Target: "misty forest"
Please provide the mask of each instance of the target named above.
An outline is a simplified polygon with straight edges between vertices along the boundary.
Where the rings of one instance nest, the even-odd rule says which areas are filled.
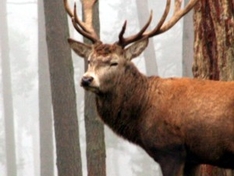
[[[0,176],[128,176],[162,176],[160,166],[143,150],[118,136],[102,123],[97,114],[93,95],[83,89],[80,85],[80,81],[88,64],[70,49],[66,39],[70,37],[79,41],[89,42],[74,29],[71,21],[64,8],[63,0],[0,0],[0,7],[0,145]],[[151,38],[147,49],[137,58],[133,60],[138,69],[147,76],[156,75],[164,78],[171,77],[193,77],[201,79],[206,79],[230,81],[234,79],[234,0],[199,0],[194,8],[166,32]],[[127,20],[126,36],[137,33],[146,22],[152,9],[153,18],[150,29],[156,26],[163,13],[166,4],[166,0],[98,0],[95,8],[94,23],[102,41],[106,43],[113,43],[118,40],[118,35],[125,20]],[[234,171],[202,164],[199,176],[234,176]],[[81,20],[85,10],[82,6],[84,0],[77,0],[77,14]],[[168,20],[173,14],[174,0],[170,9]],[[68,0],[69,4],[73,9],[74,1]],[[182,6],[190,1],[184,0]]]

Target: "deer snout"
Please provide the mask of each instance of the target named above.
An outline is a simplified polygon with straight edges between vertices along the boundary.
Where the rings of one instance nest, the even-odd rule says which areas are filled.
[[[81,86],[85,87],[90,86],[90,85],[92,82],[94,78],[91,76],[83,76],[82,80],[81,81]]]

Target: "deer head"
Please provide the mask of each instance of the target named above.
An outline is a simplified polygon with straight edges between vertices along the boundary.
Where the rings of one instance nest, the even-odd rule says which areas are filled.
[[[92,10],[96,0],[92,1],[82,1],[85,9],[85,22],[80,21],[77,16],[76,9],[76,5],[74,5],[73,13],[69,6],[67,0],[64,0],[64,5],[66,10],[68,14],[71,18],[74,28],[82,35],[91,41],[93,43],[89,45],[76,41],[72,39],[68,39],[71,48],[81,57],[85,59],[88,63],[88,68],[81,81],[81,85],[87,90],[92,91],[96,93],[105,92],[109,90],[115,84],[112,84],[114,78],[124,74],[124,69],[128,64],[132,64],[131,60],[141,54],[147,46],[149,38],[160,34],[166,31],[172,27],[178,20],[191,10],[198,0],[190,0],[188,4],[183,8],[181,8],[182,2],[181,0],[175,0],[174,7],[174,13],[172,17],[166,22],[165,21],[168,15],[170,8],[171,0],[166,0],[166,7],[162,16],[159,22],[154,29],[148,32],[146,31],[151,22],[152,18],[152,11],[147,22],[140,31],[136,34],[125,38],[124,35],[127,26],[127,22],[125,21],[119,34],[119,40],[112,45],[108,44],[104,44],[101,42],[92,25]]]

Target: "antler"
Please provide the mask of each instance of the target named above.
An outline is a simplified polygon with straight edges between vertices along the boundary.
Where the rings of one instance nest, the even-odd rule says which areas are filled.
[[[181,9],[182,1],[183,0],[175,0],[174,7],[174,11],[173,15],[170,20],[168,20],[165,24],[165,21],[168,15],[170,9],[171,1],[172,0],[167,0],[166,5],[166,7],[162,16],[159,22],[155,28],[151,31],[149,32],[145,32],[149,25],[152,19],[152,13],[151,11],[150,17],[148,21],[144,27],[135,35],[125,38],[123,36],[126,29],[126,20],[123,26],[119,35],[119,41],[116,43],[119,45],[123,47],[123,48],[129,44],[146,37],[147,38],[149,38],[162,33],[168,30],[173,26],[175,25],[177,21],[181,18],[187,13],[191,10],[198,1],[199,0],[190,0],[189,2],[184,9]]]
[[[78,32],[85,37],[89,39],[94,43],[100,41],[98,36],[95,31],[92,24],[93,8],[93,7],[97,0],[92,0],[94,1],[88,0],[83,0],[83,8],[85,9],[84,12],[85,22],[80,21],[77,15],[76,10],[76,4],[74,4],[74,8],[73,13],[69,6],[67,0],[64,0],[64,6],[69,16],[71,17],[72,21],[74,27],[77,31]]]
[[[135,35],[131,36],[127,38],[124,38],[123,36],[125,32],[127,23],[127,21],[124,22],[122,29],[119,35],[119,41],[116,43],[124,47],[125,46],[128,44],[140,39],[141,39],[141,38],[143,34],[150,24],[152,20],[152,12],[151,10],[150,16],[147,22],[143,28]]]

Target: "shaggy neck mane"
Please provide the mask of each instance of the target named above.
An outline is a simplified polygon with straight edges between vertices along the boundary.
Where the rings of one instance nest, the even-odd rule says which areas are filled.
[[[97,110],[102,120],[115,132],[119,135],[134,143],[141,144],[139,137],[138,126],[141,116],[144,112],[147,105],[147,93],[148,86],[147,77],[140,73],[137,69],[132,63],[127,63],[130,65],[127,65],[124,73],[116,79],[115,87],[112,91],[105,94],[99,95],[96,96],[96,100]]]

